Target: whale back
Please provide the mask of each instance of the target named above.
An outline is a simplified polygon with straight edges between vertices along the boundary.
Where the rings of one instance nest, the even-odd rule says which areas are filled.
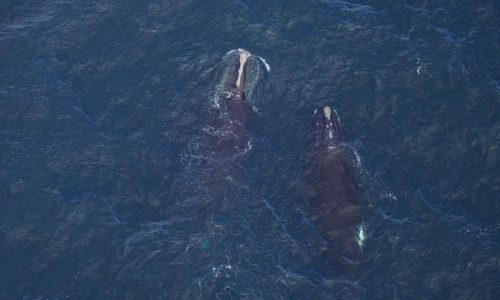
[[[323,252],[343,271],[351,272],[356,264],[361,260],[361,255],[358,235],[362,218],[362,206],[357,177],[358,171],[358,166],[355,153],[345,140],[345,132],[335,111],[323,108],[316,110],[311,135],[311,145],[309,151],[309,168],[306,175],[309,215],[326,241],[328,246]]]

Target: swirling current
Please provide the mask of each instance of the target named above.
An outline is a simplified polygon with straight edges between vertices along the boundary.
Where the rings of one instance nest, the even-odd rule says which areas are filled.
[[[492,0],[469,1],[277,0],[173,0],[123,1],[5,0],[0,2],[0,299],[498,299],[500,292],[500,182],[500,4]],[[305,151],[314,109],[327,104],[337,109],[351,144],[359,157],[366,235],[361,275],[356,281],[340,275],[319,255],[325,240],[304,210]],[[202,142],[226,52],[241,47],[261,57],[269,66],[265,87],[252,96],[257,113],[252,129],[252,148],[239,170],[216,196],[204,183]]]

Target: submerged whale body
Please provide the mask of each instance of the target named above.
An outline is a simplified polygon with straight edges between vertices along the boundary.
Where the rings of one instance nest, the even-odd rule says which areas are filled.
[[[346,143],[344,130],[336,111],[327,106],[315,111],[310,147],[308,154],[310,167],[307,174],[309,205],[309,214],[329,246],[325,251],[326,255],[336,263],[340,270],[349,272],[355,269],[361,258],[361,249],[364,237],[364,230],[361,224],[362,218],[362,208],[360,195],[356,181],[357,170],[358,166],[355,153]]]
[[[249,128],[256,114],[256,99],[261,88],[261,84],[266,73],[264,65],[260,58],[243,49],[229,51],[223,58],[223,68],[220,82],[216,87],[211,113],[211,117],[210,124],[207,131],[209,135],[207,143],[209,151],[208,156],[216,163],[226,165],[221,168],[230,168],[229,164],[233,164],[245,157],[252,146],[251,141],[251,137]]]
[[[205,217],[212,218],[214,214],[228,211],[233,207],[234,197],[240,193],[239,189],[242,172],[242,163],[251,153],[253,136],[252,131],[252,125],[257,115],[256,104],[264,94],[262,90],[265,86],[265,79],[267,75],[266,66],[260,58],[243,49],[231,50],[223,57],[219,75],[219,80],[216,85],[210,107],[210,113],[203,128],[204,133],[200,143],[196,146],[200,150],[199,155],[201,159],[200,178],[208,196],[200,211],[197,215],[201,218]]]

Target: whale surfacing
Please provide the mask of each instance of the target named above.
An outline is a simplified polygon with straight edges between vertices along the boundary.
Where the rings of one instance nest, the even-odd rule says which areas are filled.
[[[216,88],[211,114],[211,120],[209,124],[209,137],[207,143],[210,150],[209,156],[215,161],[219,163],[233,163],[238,160],[241,160],[252,147],[249,129],[256,114],[256,109],[255,105],[258,92],[262,81],[265,74],[263,65],[258,57],[243,49],[229,51],[223,58],[223,67],[221,79]]]
[[[310,147],[308,154],[310,167],[307,173],[309,204],[309,214],[328,244],[328,249],[325,251],[328,257],[336,263],[342,271],[351,271],[361,259],[361,247],[364,240],[364,228],[361,224],[362,218],[362,203],[356,180],[357,170],[356,156],[352,149],[346,144],[344,130],[336,111],[327,106],[315,110]]]

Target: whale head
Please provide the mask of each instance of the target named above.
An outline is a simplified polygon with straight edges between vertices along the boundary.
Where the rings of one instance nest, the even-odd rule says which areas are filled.
[[[337,112],[328,106],[322,107],[314,110],[314,121],[313,125],[312,134],[313,142],[317,145],[331,147],[335,147],[335,146],[345,142],[345,136],[343,128],[339,118]]]
[[[223,58],[223,65],[224,63],[223,73],[219,87],[219,97],[226,100],[246,102],[255,112],[257,110],[256,103],[257,94],[261,88],[261,83],[265,75],[266,75],[265,66],[260,58],[243,49],[230,50]]]

